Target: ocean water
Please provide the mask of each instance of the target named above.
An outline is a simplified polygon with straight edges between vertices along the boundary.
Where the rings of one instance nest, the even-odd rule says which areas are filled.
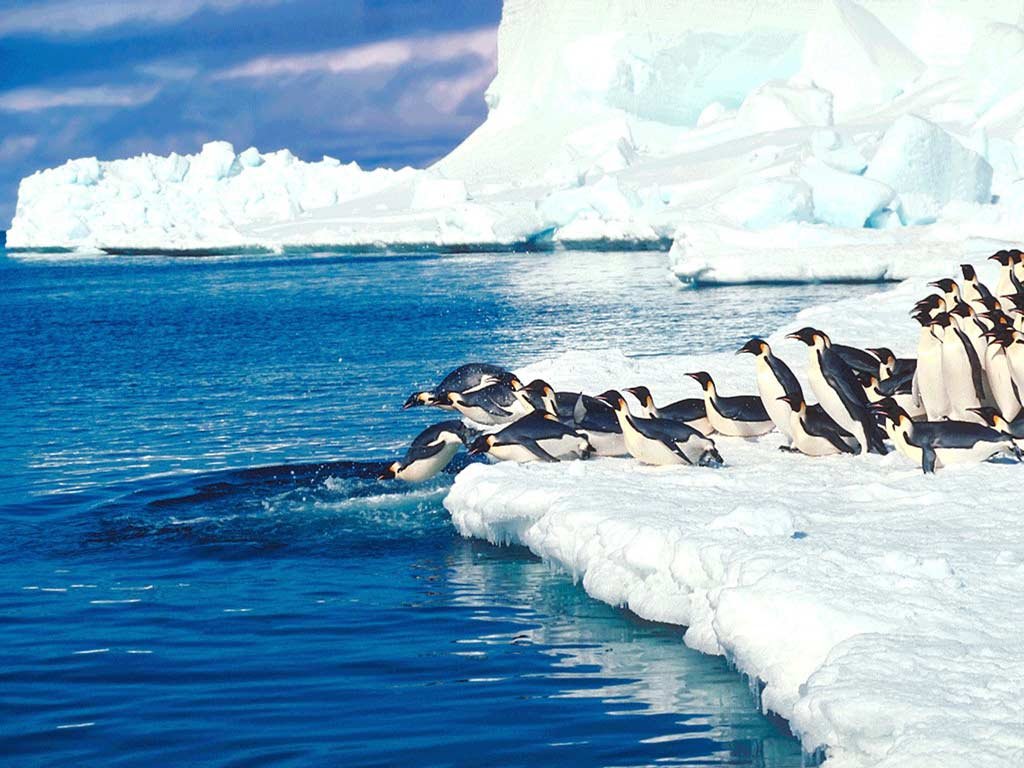
[[[468,359],[515,365],[570,348],[616,348],[635,356],[735,347],[751,334],[768,332],[801,307],[869,288],[852,286],[765,287],[683,291],[669,278],[662,253],[577,253],[380,257],[315,256],[196,259],[50,256],[38,259],[0,257],[0,634],[0,754],[9,765],[642,765],[659,764],[799,766],[800,747],[781,725],[760,715],[746,684],[725,662],[686,650],[680,628],[650,624],[594,600],[525,551],[465,540],[456,535],[441,504],[450,474],[415,488],[373,479],[438,412],[400,409],[406,395]]]

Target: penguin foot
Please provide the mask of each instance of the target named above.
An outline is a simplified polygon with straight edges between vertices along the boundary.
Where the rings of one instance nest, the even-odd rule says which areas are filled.
[[[798,449],[791,446],[780,445],[777,450],[788,453],[801,453]]]

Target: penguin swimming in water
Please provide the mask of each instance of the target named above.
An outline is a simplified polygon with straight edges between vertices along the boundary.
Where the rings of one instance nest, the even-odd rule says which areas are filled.
[[[478,437],[472,444],[469,451],[471,455],[487,454],[499,460],[523,463],[538,461],[543,462],[556,462],[568,459],[588,459],[593,449],[586,437],[558,421],[557,417],[543,411],[533,411],[497,432]]]
[[[446,468],[460,448],[468,443],[476,433],[458,420],[448,420],[428,427],[413,440],[403,459],[392,463],[378,478],[379,480],[396,479],[408,482],[420,482],[430,479]]]
[[[768,343],[761,338],[752,338],[738,350],[736,354],[753,354],[755,358],[758,391],[763,405],[773,423],[786,437],[792,444],[791,418],[793,411],[788,397],[799,397],[802,402],[802,389],[794,374],[786,363],[774,355]]]
[[[706,371],[685,374],[698,382],[704,391],[705,403],[709,420],[716,431],[726,436],[749,437],[763,435],[773,430],[775,426],[759,396],[719,396],[712,378]]]
[[[644,418],[631,415],[623,395],[614,390],[610,390],[598,396],[614,409],[620,425],[628,452],[640,462],[655,465],[667,465],[680,464],[706,466],[720,466],[723,462],[713,440],[682,422],[658,418]]]
[[[929,474],[942,467],[963,463],[979,463],[1005,453],[1020,459],[1021,453],[1010,436],[979,423],[962,421],[915,422],[892,400],[875,404],[875,409],[893,425],[888,428],[898,451],[915,463],[919,463],[924,473]]]
[[[448,392],[458,392],[464,394],[476,391],[495,384],[504,384],[512,388],[519,387],[519,380],[514,374],[499,366],[485,363],[469,363],[458,367],[445,376],[443,380],[432,390],[417,392],[409,396],[403,405],[405,409],[418,406],[433,406],[451,410],[452,407],[447,398]]]
[[[885,455],[887,450],[869,407],[867,396],[851,369],[839,355],[832,351],[830,338],[822,330],[806,327],[786,337],[804,342],[809,348],[808,376],[812,390],[826,412],[840,426],[853,434],[859,443],[862,455],[870,451]]]
[[[816,457],[843,453],[856,455],[856,450],[851,444],[853,436],[842,428],[822,410],[810,410],[805,402],[801,391],[788,395],[784,395],[779,399],[784,400],[791,417],[790,431],[792,444],[788,447],[780,445],[780,450],[802,453],[809,456]]]
[[[702,398],[687,398],[659,407],[655,405],[652,394],[646,386],[629,387],[624,390],[634,396],[640,404],[640,416],[644,418],[662,418],[681,422],[690,426],[705,435],[709,435],[715,432],[707,416],[706,404]]]

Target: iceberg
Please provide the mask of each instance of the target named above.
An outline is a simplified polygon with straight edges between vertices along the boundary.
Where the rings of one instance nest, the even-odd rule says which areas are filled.
[[[971,237],[1024,240],[1024,222],[1003,199],[1024,176],[1022,42],[1018,3],[1002,0],[981,4],[903,0],[788,0],[774,3],[653,0],[566,1],[506,0],[498,33],[498,70],[486,94],[488,117],[463,143],[429,169],[367,170],[329,158],[307,163],[287,152],[237,151],[225,142],[209,142],[193,155],[144,156],[120,160],[77,159],[23,179],[8,239],[9,248],[99,248],[107,251],[324,248],[382,249],[491,247],[572,248],[614,244],[656,248],[695,227],[732,227],[774,238],[782,231],[803,232],[806,225],[889,233],[907,227],[928,242],[940,237],[965,249]],[[718,250],[721,259],[746,260],[741,253]],[[802,258],[798,242],[788,259]],[[814,264],[818,280],[830,271]]]

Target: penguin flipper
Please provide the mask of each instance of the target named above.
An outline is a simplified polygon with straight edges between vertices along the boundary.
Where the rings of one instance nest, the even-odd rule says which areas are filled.
[[[586,406],[583,395],[580,394],[575,404],[573,411],[573,422],[580,425],[586,418],[588,412]]]
[[[824,430],[822,436],[841,453],[855,455],[857,452],[835,431],[830,429]]]
[[[925,474],[931,474],[935,472],[935,469],[937,457],[935,450],[930,444],[927,443],[922,446],[922,469]]]
[[[972,382],[975,392],[979,402],[983,402],[985,398],[984,386],[982,378],[982,366],[976,350],[968,337],[961,331],[957,328],[956,332],[960,340],[964,347],[969,360],[971,370]]]
[[[677,455],[683,459],[687,464],[692,466],[693,462],[686,456],[679,444],[673,441],[662,441],[664,445]]]

